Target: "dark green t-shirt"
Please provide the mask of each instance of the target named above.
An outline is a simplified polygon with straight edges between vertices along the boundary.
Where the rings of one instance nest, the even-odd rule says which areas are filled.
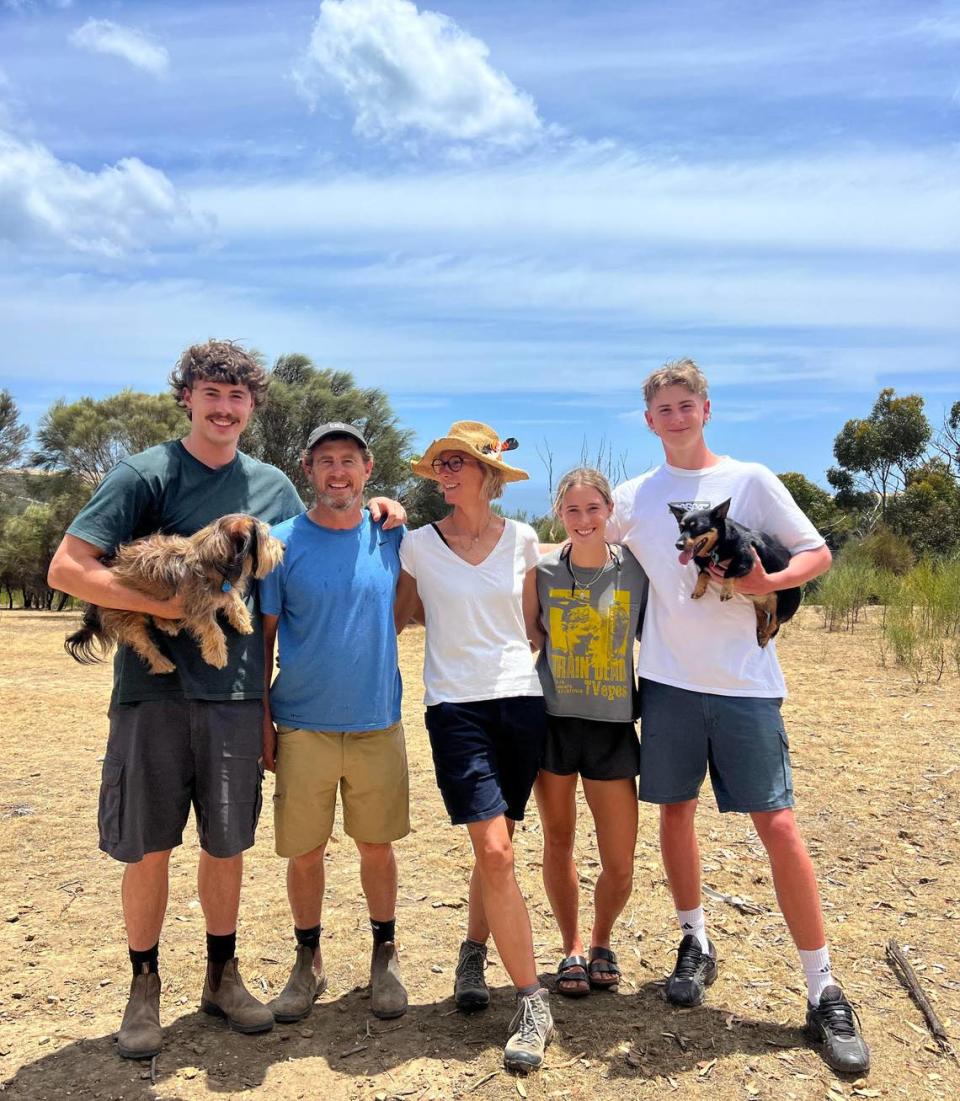
[[[239,452],[229,465],[215,470],[195,459],[178,440],[161,444],[121,461],[107,476],[68,528],[68,533],[111,553],[121,544],[157,532],[190,536],[217,518],[232,513],[246,513],[272,525],[299,514],[305,509],[291,481],[278,469]],[[221,671],[202,661],[197,641],[185,631],[173,638],[152,630],[154,641],[178,668],[171,674],[154,675],[130,647],[120,646],[115,657],[113,703],[121,704],[174,697],[209,700],[260,699],[263,694],[263,642],[255,584],[246,598],[256,627],[252,636],[239,635],[221,616],[218,620],[227,637],[229,661]]]

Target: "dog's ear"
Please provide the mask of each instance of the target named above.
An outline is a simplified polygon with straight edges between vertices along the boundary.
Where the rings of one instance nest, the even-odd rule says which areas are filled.
[[[683,518],[686,514],[686,510],[682,506],[674,504],[669,504],[668,508],[678,523],[678,525],[682,525]]]
[[[247,517],[235,517],[229,517],[227,526],[229,551],[227,560],[224,564],[225,579],[235,584],[242,576],[244,565],[248,556],[251,552],[253,541],[253,531]]]
[[[722,502],[711,510],[711,515],[714,519],[719,520],[726,519],[732,499],[730,498]]]

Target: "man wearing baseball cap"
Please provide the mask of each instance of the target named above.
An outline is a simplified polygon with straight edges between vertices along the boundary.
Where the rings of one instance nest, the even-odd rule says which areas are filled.
[[[401,687],[393,612],[403,528],[386,530],[372,520],[362,497],[374,465],[364,435],[353,425],[335,422],[319,426],[309,435],[301,464],[316,493],[316,503],[305,513],[272,529],[285,546],[283,563],[261,583],[267,679],[263,741],[264,767],[276,771],[275,818],[277,852],[288,859],[287,883],[297,945],[295,961],[286,987],[270,1006],[277,1021],[292,1022],[307,1017],[326,984],[319,943],[324,885],[324,852],[333,828],[338,787],[341,795],[344,831],[358,845],[361,880],[372,926],[371,1011],[379,1018],[400,1017],[407,1009],[407,996],[400,977],[395,941],[397,870],[392,843],[409,833],[408,778],[403,728],[400,721]],[[277,640],[281,671],[270,686]]]

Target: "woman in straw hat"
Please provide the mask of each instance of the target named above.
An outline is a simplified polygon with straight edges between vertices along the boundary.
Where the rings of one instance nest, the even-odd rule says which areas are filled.
[[[470,883],[467,936],[461,946],[455,981],[456,1004],[463,1012],[485,1008],[490,1000],[484,977],[487,939],[491,934],[517,992],[517,1008],[504,1054],[508,1068],[523,1071],[539,1068],[554,1029],[547,994],[538,981],[528,913],[515,877],[512,838],[515,821],[522,819],[540,764],[547,729],[542,694],[526,630],[522,602],[525,575],[539,560],[538,537],[530,526],[494,514],[490,502],[502,494],[504,483],[528,479],[527,473],[505,463],[504,454],[516,448],[516,439],[500,440],[492,428],[477,421],[456,422],[445,437],[433,441],[413,471],[438,482],[451,512],[444,520],[409,533],[402,542],[398,606],[403,608],[415,590],[423,604],[426,639],[424,670],[426,718],[438,784],[453,824],[466,824],[476,857]]]

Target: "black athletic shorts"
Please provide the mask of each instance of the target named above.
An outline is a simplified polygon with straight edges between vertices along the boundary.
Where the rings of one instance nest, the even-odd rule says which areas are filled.
[[[103,764],[98,817],[101,850],[123,862],[136,863],[147,853],[169,850],[181,844],[191,804],[194,808],[201,848],[217,858],[231,857],[253,846],[261,805],[262,701],[208,701],[177,698],[112,706],[110,713],[110,732]]]
[[[558,775],[570,775],[576,773],[587,779],[594,780],[634,779],[640,773],[640,748],[634,722],[608,722],[581,718],[547,715],[548,733],[542,769]]]

